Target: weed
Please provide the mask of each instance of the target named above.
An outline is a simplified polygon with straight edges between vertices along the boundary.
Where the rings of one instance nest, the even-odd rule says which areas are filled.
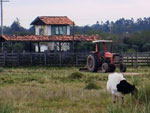
[[[133,77],[132,75],[132,84],[136,86],[139,84],[139,79],[137,77]]]
[[[150,84],[144,84],[144,86],[139,89],[137,94],[135,96],[139,101],[140,102],[146,103],[150,103]]]

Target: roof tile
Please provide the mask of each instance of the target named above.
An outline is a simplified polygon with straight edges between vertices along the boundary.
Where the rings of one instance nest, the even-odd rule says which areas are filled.
[[[4,35],[1,37],[7,41],[23,41],[21,42],[26,41],[34,41],[32,42],[37,41],[62,41],[66,42],[69,41],[73,41],[73,36],[63,35],[65,36],[44,36],[30,35],[23,36],[9,35]],[[99,39],[103,39],[97,35],[88,36],[86,35],[75,35],[74,38],[75,41],[94,41]]]
[[[37,23],[40,19],[44,24],[49,25],[73,25],[73,21],[72,21],[66,16],[41,16],[37,17],[31,24],[34,25],[36,25],[36,21]]]

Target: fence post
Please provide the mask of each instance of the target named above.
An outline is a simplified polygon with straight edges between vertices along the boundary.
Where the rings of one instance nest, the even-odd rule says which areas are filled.
[[[148,53],[146,53],[147,63],[148,66],[149,64],[149,58]]]
[[[78,54],[77,53],[75,54],[76,58],[76,68],[78,65]]]
[[[44,65],[47,66],[47,54],[48,53],[44,52]]]
[[[137,69],[138,65],[138,52],[136,52],[136,65],[135,65]]]
[[[31,52],[30,57],[30,62],[32,67],[33,63],[33,58],[31,57],[33,57]]]
[[[147,53],[148,59],[148,66],[150,63],[150,52]]]
[[[20,54],[19,53],[17,54],[18,60],[18,66],[20,66]]]
[[[59,66],[62,66],[62,52],[60,52],[59,55],[59,59],[60,63]]]
[[[125,55],[127,56],[127,64],[129,61],[129,54],[126,53]]]
[[[131,53],[131,56],[132,66],[134,66],[134,60],[133,53]]]
[[[7,52],[5,50],[3,54],[4,54],[4,66],[7,66]]]

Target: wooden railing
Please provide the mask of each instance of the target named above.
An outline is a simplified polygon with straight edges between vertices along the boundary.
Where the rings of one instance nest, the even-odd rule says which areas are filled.
[[[122,53],[123,58],[123,62],[127,64],[127,65],[131,65],[136,67],[140,65],[150,65],[150,52],[137,52],[135,53]]]
[[[69,52],[51,53],[16,53],[11,53],[3,52],[5,53],[0,53],[0,66],[82,66],[86,65],[86,59],[89,54],[88,52],[74,53]],[[143,65],[150,65],[150,53],[122,53],[123,58],[123,62],[128,65],[136,66]]]
[[[6,53],[0,53],[0,66],[39,66],[37,65],[42,66],[80,66],[85,65],[86,61],[86,59],[89,53],[73,53],[67,52],[55,53],[8,53],[4,52]]]

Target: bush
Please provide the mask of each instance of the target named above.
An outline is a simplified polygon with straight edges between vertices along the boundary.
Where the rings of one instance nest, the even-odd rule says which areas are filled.
[[[83,74],[79,72],[75,72],[70,75],[69,76],[70,79],[80,79],[84,77],[84,74]]]
[[[98,90],[96,89],[100,89],[99,88],[95,83],[91,82],[92,83],[88,83],[86,87],[84,88],[90,90],[94,89]]]

